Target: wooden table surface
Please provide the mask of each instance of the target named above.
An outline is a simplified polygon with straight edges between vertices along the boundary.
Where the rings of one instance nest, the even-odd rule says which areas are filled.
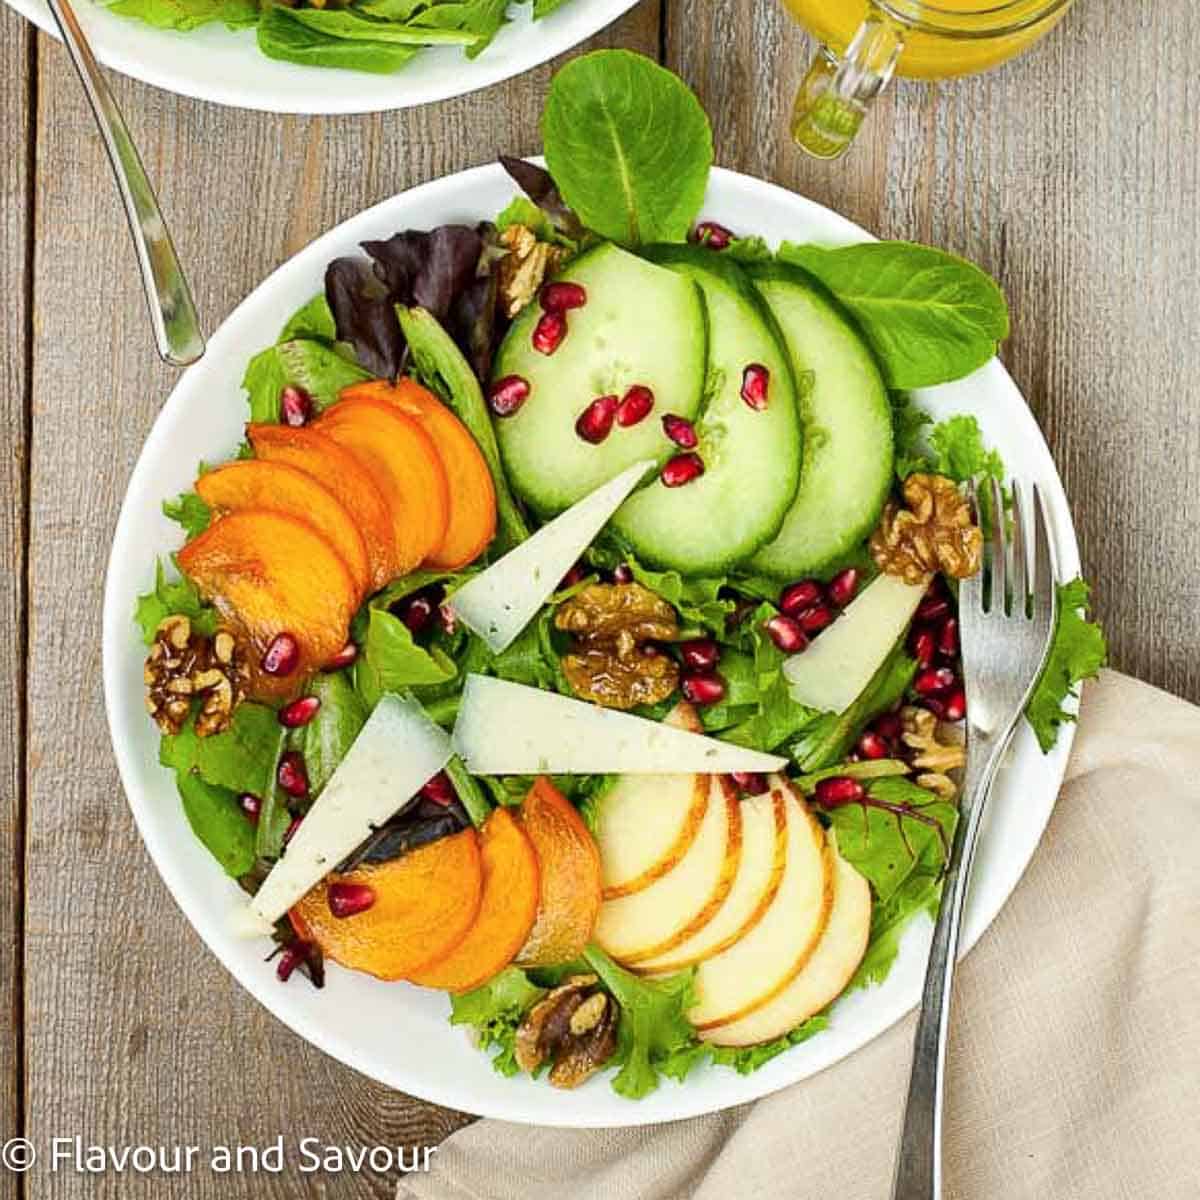
[[[101,695],[99,622],[103,571],[120,501],[139,448],[176,376],[154,358],[127,234],[91,117],[61,47],[0,8],[0,493],[0,860],[8,871],[0,925],[0,1139],[80,1135],[95,1143],[246,1143],[308,1133],[352,1146],[438,1141],[468,1118],[386,1091],[309,1047],[262,1010],[215,962],[172,903],[135,834],[109,748]],[[923,239],[979,261],[1008,289],[1015,331],[1003,355],[1041,422],[1064,477],[1116,667],[1200,700],[1200,325],[1195,297],[1200,271],[1199,28],[1191,0],[1082,0],[1062,29],[1022,60],[990,75],[947,85],[894,87],[845,162],[819,165],[790,147],[784,120],[809,44],[771,0],[647,0],[595,41],[658,55],[695,87],[714,121],[719,162],[773,180],[836,208],[882,236]],[[114,76],[114,89],[140,144],[210,328],[270,271],[328,227],[403,188],[493,157],[538,150],[538,117],[550,66],[502,86],[414,112],[339,119],[273,117],[198,104]],[[388,1196],[388,1181],[369,1175],[120,1178],[47,1172],[41,1165],[24,1178],[0,1173],[0,1198]]]

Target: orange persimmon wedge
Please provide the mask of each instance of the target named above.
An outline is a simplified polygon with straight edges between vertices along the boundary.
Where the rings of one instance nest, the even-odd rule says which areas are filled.
[[[314,888],[293,907],[290,916],[299,935],[317,943],[326,957],[342,965],[388,981],[402,980],[449,955],[469,932],[478,915],[483,886],[479,839],[474,829],[468,829],[413,850],[392,861],[366,866],[342,875],[332,875]],[[328,897],[329,885],[340,882],[367,885],[376,893],[373,906],[352,916],[339,918],[331,913]]]
[[[344,505],[316,478],[293,466],[261,459],[234,460],[200,476],[195,485],[196,492],[214,512],[219,514],[251,508],[260,508],[283,512],[304,520],[326,539],[348,567],[361,599],[371,587],[371,573],[365,539]]]
[[[525,942],[535,920],[539,899],[539,865],[533,847],[508,809],[497,809],[488,817],[481,830],[483,890],[479,913],[468,934],[449,954],[431,966],[409,974],[409,981],[423,986],[457,992],[469,991],[479,986],[507,967]]]
[[[427,559],[430,566],[454,570],[473,562],[494,538],[496,526],[496,497],[492,475],[474,437],[456,415],[431,392],[406,376],[394,384],[382,379],[351,385],[340,393],[340,400],[374,399],[389,403],[419,422],[435,444],[447,477],[449,490],[449,520],[442,546]]]
[[[579,957],[590,940],[599,911],[602,891],[600,858],[597,845],[576,809],[546,777],[538,777],[520,808],[520,824],[536,851],[540,869],[538,916],[516,960],[520,966],[544,966],[571,961]]]
[[[446,473],[434,442],[417,421],[385,402],[373,400],[357,400],[334,403],[312,426],[352,453],[372,475],[390,507],[395,554],[400,574],[409,572],[440,550],[449,521],[449,491]]]
[[[307,427],[296,428],[277,424],[249,424],[245,432],[259,460],[285,464],[304,472],[327,488],[348,512],[362,534],[370,561],[371,587],[375,591],[390,582],[398,573],[394,559],[391,519],[384,497],[356,457],[332,440]]]
[[[358,591],[346,565],[326,540],[308,523],[287,514],[264,509],[246,509],[220,517],[178,553],[178,565],[229,622],[249,639],[252,677],[247,691],[254,699],[279,699],[294,693],[308,675],[320,668],[346,645],[349,624],[358,604]],[[269,645],[282,632],[295,638],[301,650],[297,666],[284,677],[263,674],[258,666]]]

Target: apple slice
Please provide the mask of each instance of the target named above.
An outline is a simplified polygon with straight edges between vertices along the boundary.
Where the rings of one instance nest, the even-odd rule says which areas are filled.
[[[776,791],[741,801],[743,846],[739,870],[728,897],[712,920],[687,941],[662,955],[637,961],[638,972],[662,974],[678,971],[719,954],[746,936],[768,912],[783,881],[787,865],[788,835],[787,805],[783,793]]]
[[[698,965],[695,982],[697,1000],[687,1017],[700,1032],[741,1018],[768,1003],[785,989],[809,960],[827,924],[833,896],[833,850],[828,846],[823,830],[802,799],[785,780],[777,777],[771,781],[772,792],[779,791],[786,804],[788,845],[785,875],[766,913],[740,940]]]
[[[465,625],[479,635],[497,655],[514,641],[652,465],[650,460],[636,463],[595,490],[539,530],[453,594],[447,603]]]
[[[768,772],[780,770],[787,760],[644,718],[497,678],[468,674],[453,735],[456,751],[474,775],[578,774],[650,774]]]
[[[708,806],[710,790],[708,777],[691,774],[656,776],[632,775],[619,777],[603,796],[598,807],[595,833],[601,856],[605,899],[613,899],[644,889],[677,864],[686,854],[700,828]],[[693,706],[683,700],[664,718],[664,723],[694,732],[703,732],[699,717]]]
[[[842,615],[805,650],[785,661],[783,672],[789,682],[791,695],[798,703],[824,711],[842,713],[863,691],[910,623],[926,590],[923,585],[912,585],[894,576],[881,574],[846,608]]]
[[[808,962],[784,990],[768,1003],[735,1021],[707,1029],[702,1035],[706,1041],[725,1046],[747,1046],[772,1040],[785,1034],[828,1005],[842,992],[856,971],[866,951],[870,929],[872,904],[869,886],[865,879],[835,851],[834,900],[826,929]]]
[[[614,959],[626,963],[663,955],[690,939],[716,915],[728,896],[738,871],[742,847],[741,809],[734,787],[719,777],[709,777],[710,796],[704,820],[686,855],[670,870],[645,889],[602,903],[594,935],[597,943]]]

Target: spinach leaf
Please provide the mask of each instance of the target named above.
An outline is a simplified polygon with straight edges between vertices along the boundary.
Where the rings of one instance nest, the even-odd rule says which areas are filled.
[[[215,633],[217,626],[217,612],[204,602],[194,584],[185,575],[173,580],[167,579],[162,560],[156,562],[154,589],[139,596],[135,609],[135,621],[140,626],[145,644],[150,644],[160,623],[170,614],[187,615],[197,633],[208,635]]]
[[[228,875],[238,878],[248,873],[256,862],[254,827],[240,805],[237,793],[211,784],[192,771],[178,771],[176,777],[185,815],[194,834],[217,860]]]
[[[544,110],[542,125],[547,166],[565,200],[587,227],[604,237],[628,246],[685,240],[702,203],[713,158],[711,129],[699,101],[678,77],[645,57],[625,50],[591,52],[570,62],[554,75]]]
[[[1090,588],[1086,582],[1078,578],[1058,587],[1058,606],[1055,629],[1047,661],[1026,710],[1026,714],[1043,751],[1049,751],[1056,743],[1061,725],[1076,719],[1062,707],[1066,698],[1077,693],[1078,686],[1084,679],[1094,676],[1107,662],[1107,643],[1101,627],[1087,619]]]
[[[415,643],[411,632],[402,620],[383,609],[371,608],[364,650],[355,666],[355,686],[369,708],[373,708],[383,693],[399,691],[407,688],[443,684],[456,678],[458,672],[455,663],[437,648],[425,649]]]
[[[287,11],[291,18],[307,28],[332,38],[412,46],[446,44],[468,45],[476,40],[475,35],[451,25],[446,27],[419,26],[415,23],[400,23],[393,20],[379,20],[352,9],[298,7]]]
[[[244,702],[235,710],[230,730],[202,738],[197,736],[191,718],[176,735],[161,738],[159,757],[161,764],[180,773],[195,772],[207,783],[237,794],[248,793],[264,799],[274,790],[276,765],[283,743],[285,731],[272,708],[252,702]]]
[[[312,398],[315,409],[320,412],[336,401],[341,389],[371,378],[369,373],[346,358],[330,345],[307,338],[297,338],[265,349],[251,359],[241,385],[248,392],[252,422],[278,422],[280,418],[279,403],[282,389],[289,385],[304,389]]]
[[[832,249],[786,242],[779,250],[780,259],[800,266],[816,277],[853,316],[879,359],[889,386],[898,389],[926,387],[961,378],[989,361],[1009,331],[1007,307],[1003,293],[993,279],[975,265],[941,250],[906,242],[874,242]]]
[[[310,795],[314,801],[320,794],[356,739],[367,719],[368,711],[363,699],[354,688],[346,671],[316,674],[308,689],[308,694],[317,698],[321,703],[315,717],[306,725],[294,731],[293,742],[303,755],[308,776]]]

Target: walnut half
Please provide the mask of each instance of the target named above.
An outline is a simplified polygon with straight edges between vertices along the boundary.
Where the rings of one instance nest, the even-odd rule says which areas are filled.
[[[553,1087],[575,1088],[601,1068],[615,1052],[618,1011],[617,1003],[598,987],[598,977],[592,973],[569,977],[530,1009],[516,1034],[515,1059],[525,1072],[533,1073],[548,1059],[554,1062],[548,1077]]]
[[[933,713],[924,708],[909,706],[901,709],[902,740],[914,752],[910,758],[911,765],[918,773],[914,782],[946,800],[953,800],[958,789],[950,773],[961,769],[965,764],[966,754],[964,745],[953,740]]]
[[[249,671],[233,634],[221,629],[211,638],[195,632],[187,616],[176,614],[167,617],[158,625],[144,668],[147,710],[164,734],[177,735],[186,721],[194,698],[200,701],[195,723],[196,735],[204,737],[229,729],[235,709],[244,697]]]
[[[561,264],[563,253],[562,248],[538,240],[536,234],[526,226],[517,224],[507,227],[499,236],[500,244],[508,249],[508,254],[500,261],[498,270],[500,299],[506,315],[514,319],[536,296],[544,280],[555,273]]]
[[[555,616],[555,627],[576,637],[575,649],[561,659],[564,672],[576,695],[603,706],[623,710],[664,700],[677,689],[680,674],[675,660],[648,643],[674,640],[678,632],[676,613],[669,603],[639,584],[630,582],[611,584],[589,584],[560,606]]]
[[[969,504],[952,479],[939,475],[917,473],[907,477],[902,490],[906,508],[889,501],[870,540],[870,551],[876,564],[883,572],[900,577],[910,584],[919,584],[938,571],[960,580],[975,575],[982,563],[982,532],[973,520]]]

